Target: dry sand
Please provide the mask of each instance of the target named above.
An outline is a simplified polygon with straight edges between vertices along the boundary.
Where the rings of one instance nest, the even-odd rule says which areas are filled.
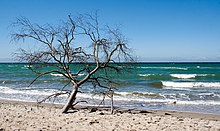
[[[0,131],[22,130],[26,130],[30,131],[35,130],[55,130],[88,131],[110,131],[114,130],[123,131],[138,131],[142,130],[159,131],[163,130],[172,131],[186,131],[190,130],[209,131],[220,131],[220,115],[203,114],[195,113],[188,113],[169,111],[141,111],[135,110],[117,109],[114,115],[111,115],[109,110],[99,108],[97,111],[91,108],[80,109],[67,114],[61,114],[61,105],[50,105],[48,104],[38,105],[34,103],[22,102],[10,101],[6,101],[0,100]]]

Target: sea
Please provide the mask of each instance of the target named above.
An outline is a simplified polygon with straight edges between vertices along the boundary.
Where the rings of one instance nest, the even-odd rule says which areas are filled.
[[[131,70],[115,76],[118,78],[112,78],[117,82],[113,98],[115,107],[134,109],[159,110],[163,110],[187,112],[194,112],[216,114],[220,114],[220,63],[134,63]],[[28,85],[37,77],[28,67],[30,66],[26,63],[0,63],[0,99],[5,100],[10,100],[34,102],[38,102],[46,98],[52,94],[59,92],[65,86],[67,82],[63,77],[58,74],[53,73],[38,79],[30,86]],[[87,101],[87,103],[78,103],[84,105],[93,105],[108,106],[111,100],[106,96],[103,102],[103,96],[99,94],[99,88],[94,88],[89,84],[84,84],[80,89],[80,91],[77,95],[77,101]],[[66,95],[62,95],[54,99],[52,98],[45,102],[59,104],[65,104],[67,97]],[[71,90],[71,85],[67,85],[67,90]],[[131,63],[127,64],[123,64],[123,66],[130,66]],[[79,77],[83,77],[83,72]]]

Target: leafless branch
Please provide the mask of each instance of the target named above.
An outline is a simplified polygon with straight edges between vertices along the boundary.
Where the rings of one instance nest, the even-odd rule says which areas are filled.
[[[63,112],[67,112],[70,107],[71,109],[73,105],[77,104],[77,102],[74,104],[78,90],[82,85],[89,82],[93,84],[93,87],[99,87],[104,89],[109,92],[112,92],[114,88],[113,88],[111,84],[117,85],[111,77],[110,73],[120,73],[124,69],[119,66],[121,62],[130,62],[134,61],[133,57],[128,46],[128,42],[122,34],[118,28],[115,29],[108,27],[105,29],[100,27],[97,11],[93,14],[80,15],[74,19],[69,15],[67,20],[62,22],[59,26],[53,26],[49,24],[41,25],[32,23],[26,18],[22,17],[17,19],[17,21],[13,23],[13,26],[17,28],[17,31],[11,35],[13,41],[16,41],[28,39],[35,41],[45,47],[39,50],[30,50],[20,49],[18,53],[14,53],[20,61],[27,62],[34,67],[29,67],[35,74],[36,72],[37,76],[30,84],[31,85],[41,77],[48,74],[53,73],[57,73],[61,75],[70,82],[65,85],[72,84],[72,90],[69,95],[68,101],[64,108]],[[59,92],[51,95],[47,97],[48,100],[52,97],[56,97],[63,94],[69,94],[66,92],[62,92],[65,87]],[[85,39],[89,41],[85,47],[77,42],[77,40],[82,40],[80,39]],[[51,67],[46,71],[40,69],[44,67]],[[74,66],[80,63],[82,67],[76,67]],[[85,75],[79,77],[80,73],[82,73]],[[46,101],[45,97],[42,101]],[[109,94],[106,91],[105,94]],[[113,101],[113,96],[111,96],[111,97]]]

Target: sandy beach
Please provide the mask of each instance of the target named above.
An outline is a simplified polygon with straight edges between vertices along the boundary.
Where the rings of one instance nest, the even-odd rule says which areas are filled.
[[[122,109],[116,109],[115,114],[112,115],[108,109],[100,108],[95,111],[93,107],[80,109],[71,112],[67,114],[62,114],[61,111],[62,106],[60,105],[45,104],[37,105],[36,103],[24,102],[10,101],[0,100],[0,131],[23,130],[65,130],[86,131],[88,130],[93,131],[97,130],[102,131],[123,130],[128,131],[136,131],[145,130],[156,131],[165,130],[169,131],[180,130],[185,130],[216,131],[220,131],[220,115],[208,114],[193,113],[189,113],[170,111],[146,111]]]

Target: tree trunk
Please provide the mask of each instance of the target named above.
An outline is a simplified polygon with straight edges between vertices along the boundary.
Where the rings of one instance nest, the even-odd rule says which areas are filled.
[[[110,93],[111,101],[111,114],[115,113],[114,112],[114,108],[113,97],[113,93],[115,92],[111,91]]]
[[[70,109],[75,101],[77,92],[78,92],[78,86],[77,85],[73,85],[73,88],[71,93],[66,104],[65,105],[62,110],[62,113],[67,113],[67,112],[69,109],[69,107]]]

